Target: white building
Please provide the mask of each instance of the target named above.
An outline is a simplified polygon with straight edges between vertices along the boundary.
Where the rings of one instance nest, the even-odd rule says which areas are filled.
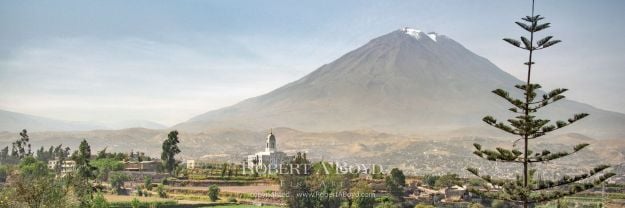
[[[259,169],[263,168],[276,169],[280,166],[279,165],[291,159],[291,157],[287,156],[286,153],[277,150],[276,143],[276,139],[271,130],[266,140],[265,150],[252,155],[248,155],[246,162],[249,169],[253,168],[257,165],[262,167],[258,167]]]
[[[54,170],[58,167],[59,169],[60,167],[60,173],[64,175],[64,174],[72,172],[76,169],[76,165],[75,161],[71,160],[63,160],[62,164],[58,164],[61,162],[58,160],[49,160],[48,163],[48,168]]]
[[[196,168],[196,164],[195,160],[186,160],[186,168],[189,169],[194,169]]]

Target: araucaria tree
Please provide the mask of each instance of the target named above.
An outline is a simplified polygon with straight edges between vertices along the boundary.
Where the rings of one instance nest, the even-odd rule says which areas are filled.
[[[177,145],[179,142],[178,136],[178,132],[174,130],[175,131],[171,131],[168,135],[168,138],[163,142],[162,146],[162,150],[161,159],[163,163],[164,168],[167,172],[172,173],[174,169],[175,171],[176,165],[177,163],[175,159],[175,155],[181,152]]]
[[[501,190],[496,192],[471,189],[471,192],[490,198],[509,201],[526,207],[533,204],[553,200],[587,190],[603,182],[615,174],[611,173],[599,174],[610,166],[600,165],[583,174],[572,176],[567,176],[554,180],[536,180],[533,176],[536,171],[535,169],[528,169],[532,163],[544,163],[564,157],[580,151],[589,145],[585,143],[574,145],[571,151],[553,152],[546,150],[534,152],[528,148],[529,142],[539,138],[552,131],[557,130],[585,118],[588,114],[580,113],[565,121],[552,122],[548,119],[542,119],[535,116],[538,110],[548,105],[563,99],[563,94],[568,89],[555,89],[548,92],[540,92],[541,85],[531,82],[532,67],[535,63],[532,58],[535,52],[549,47],[561,42],[550,36],[543,37],[536,41],[535,33],[550,27],[550,23],[540,22],[545,18],[539,15],[534,15],[534,4],[532,0],[532,15],[522,18],[522,22],[515,23],[529,33],[529,38],[522,37],[518,40],[507,38],[503,40],[516,47],[527,51],[529,56],[528,61],[524,63],[527,67],[527,79],[523,85],[514,86],[523,92],[524,96],[520,99],[515,98],[506,91],[498,88],[492,92],[508,101],[512,106],[509,110],[517,116],[501,123],[491,116],[484,117],[483,121],[492,126],[520,138],[513,143],[515,144],[520,140],[523,144],[522,149],[518,149],[514,144],[512,149],[496,148],[495,150],[485,149],[479,144],[474,144],[475,148],[474,154],[487,160],[501,162],[518,164],[523,169],[522,174],[517,175],[516,179],[496,179],[488,175],[483,175],[475,168],[466,168],[471,173],[494,185],[501,187]]]

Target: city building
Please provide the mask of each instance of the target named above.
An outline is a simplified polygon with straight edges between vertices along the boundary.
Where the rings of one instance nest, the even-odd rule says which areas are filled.
[[[61,165],[60,160],[49,160],[47,165],[49,169],[55,170],[58,168],[60,168],[60,173],[63,175],[67,173],[71,173],[71,172],[75,171],[76,167],[76,162],[72,160],[63,160]]]
[[[186,160],[186,168],[189,169],[194,169],[198,166],[196,166],[196,161],[194,160]]]
[[[127,171],[136,171],[151,172],[157,172],[160,164],[160,161],[144,161],[140,162],[136,161],[128,161],[124,162],[124,170]]]
[[[278,150],[276,144],[276,138],[271,129],[267,137],[264,151],[258,152],[254,154],[247,156],[246,162],[246,166],[251,169],[260,166],[258,169],[264,169],[266,168],[271,169],[275,169],[279,168],[279,165],[283,163],[292,159],[292,156],[287,156],[287,154]]]

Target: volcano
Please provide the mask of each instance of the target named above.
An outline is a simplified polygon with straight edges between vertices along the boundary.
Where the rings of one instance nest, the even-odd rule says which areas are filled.
[[[374,39],[364,45],[321,67],[300,79],[261,96],[247,99],[235,105],[201,114],[173,127],[183,131],[199,132],[212,128],[237,128],[258,130],[276,127],[286,127],[309,131],[335,131],[365,129],[396,133],[425,134],[472,129],[489,128],[480,120],[486,115],[492,115],[502,119],[513,117],[507,110],[510,106],[490,91],[500,88],[510,91],[513,95],[521,96],[513,86],[523,82],[500,69],[488,60],[470,51],[449,37],[435,33],[426,33],[412,28],[403,28]],[[563,100],[544,109],[541,115],[556,120],[564,120],[576,113],[582,112],[591,113],[590,117],[573,125],[563,132],[576,132],[599,138],[622,138],[625,134],[625,114],[602,110],[586,104],[569,100]]]

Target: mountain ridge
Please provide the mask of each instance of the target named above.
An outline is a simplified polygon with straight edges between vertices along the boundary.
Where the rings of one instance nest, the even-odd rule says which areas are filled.
[[[155,122],[138,120],[132,120],[116,122],[98,122],[76,121],[68,121],[51,118],[15,112],[3,110],[0,109],[0,131],[17,132],[21,131],[22,129],[26,129],[30,132],[39,131],[41,132],[46,131],[79,131],[102,130],[119,130],[138,127],[157,129],[164,129],[168,127]]]

